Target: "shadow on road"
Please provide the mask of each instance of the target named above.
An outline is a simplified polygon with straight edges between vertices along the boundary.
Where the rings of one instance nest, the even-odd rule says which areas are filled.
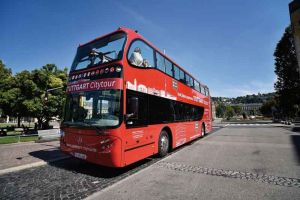
[[[298,159],[298,163],[300,164],[300,135],[291,135],[291,140],[294,146],[294,150],[296,155]]]
[[[298,127],[293,127],[292,130],[294,132],[299,132],[300,134],[300,127],[296,126]]]
[[[59,158],[64,156],[64,154],[56,147],[52,148],[51,148],[43,150],[34,151],[29,153],[29,155],[40,159],[47,162],[51,160]]]
[[[118,176],[131,170],[139,169],[140,167],[144,167],[154,162],[155,158],[156,157],[150,157],[138,162],[123,168],[112,168],[101,166],[95,164],[89,163],[85,161],[71,157],[72,158],[69,158],[58,161],[47,163],[51,166],[73,172],[89,175],[94,177],[103,178],[112,178]],[[55,148],[46,150],[42,150],[31,152],[29,154],[34,157],[38,158],[47,162],[47,161],[61,157],[65,156],[59,149]]]

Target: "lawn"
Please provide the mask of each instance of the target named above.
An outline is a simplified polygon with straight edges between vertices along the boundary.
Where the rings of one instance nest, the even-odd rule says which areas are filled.
[[[13,126],[16,127],[17,127],[17,123],[0,123],[0,128],[4,128]],[[28,122],[24,122],[24,123],[21,123],[21,126],[23,124],[24,126],[29,127],[34,127],[34,123],[33,122],[29,123]]]
[[[38,136],[3,136],[5,137],[0,137],[0,144],[7,144],[21,142],[36,141],[38,138]]]

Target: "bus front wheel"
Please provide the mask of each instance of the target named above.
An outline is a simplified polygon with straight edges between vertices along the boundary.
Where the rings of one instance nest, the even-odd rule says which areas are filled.
[[[169,150],[169,137],[166,131],[164,130],[162,131],[161,132],[159,137],[158,146],[158,155],[159,157],[163,157],[167,155]]]

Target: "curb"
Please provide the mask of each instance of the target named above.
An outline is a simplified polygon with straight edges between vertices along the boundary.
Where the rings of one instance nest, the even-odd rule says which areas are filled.
[[[42,143],[55,141],[59,141],[61,139],[57,137],[52,137],[54,138],[41,138],[35,141],[35,143]]]
[[[7,169],[0,170],[0,175],[6,174],[9,173],[18,171],[30,168],[41,166],[54,162],[62,160],[69,158],[71,157],[69,156],[65,155],[67,156],[63,156],[59,158],[52,159],[48,161],[40,161],[33,163],[31,163],[19,166],[7,168]]]

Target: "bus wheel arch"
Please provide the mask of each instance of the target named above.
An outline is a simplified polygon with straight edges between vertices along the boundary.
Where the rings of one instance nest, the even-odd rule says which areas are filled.
[[[159,157],[163,157],[167,155],[170,151],[172,147],[172,136],[171,131],[169,127],[164,127],[161,131],[158,140],[158,155]]]

